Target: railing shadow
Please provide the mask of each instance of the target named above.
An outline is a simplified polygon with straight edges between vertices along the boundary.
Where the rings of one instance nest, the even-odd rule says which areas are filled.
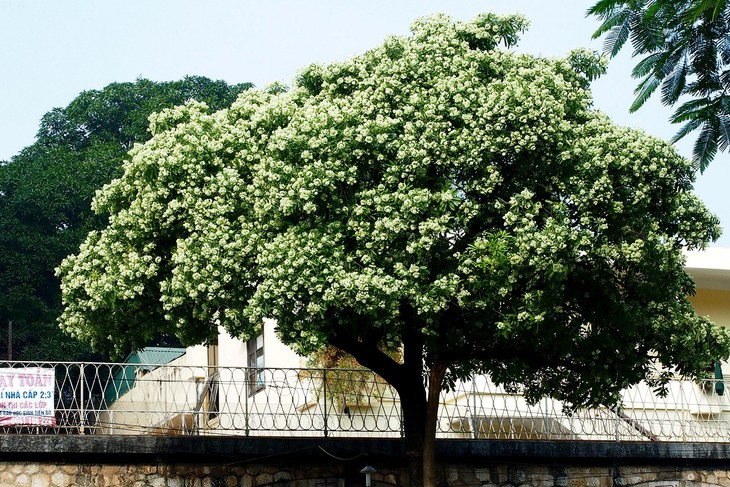
[[[366,369],[297,369],[200,366],[186,363],[184,358],[166,364],[58,363],[0,362],[0,432],[6,434],[142,435],[207,435],[361,437],[400,438],[403,434],[399,394],[381,378]],[[546,398],[534,405],[494,384],[485,376],[476,376],[469,380],[456,383],[453,389],[442,393],[437,432],[439,438],[475,439],[730,442],[730,406],[714,380],[699,384],[677,379],[669,385],[667,397],[656,397],[648,386],[639,385],[623,392],[621,404],[565,414],[559,401]],[[49,384],[29,377],[51,377]],[[34,400],[43,395],[52,395],[48,402]]]

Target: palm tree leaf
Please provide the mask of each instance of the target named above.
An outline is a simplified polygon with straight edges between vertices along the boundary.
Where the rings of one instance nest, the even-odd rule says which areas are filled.
[[[717,116],[718,136],[718,147],[720,152],[725,152],[730,144],[730,117],[726,116]]]
[[[599,0],[592,6],[587,9],[586,15],[594,15],[598,16],[603,17],[609,13],[617,8],[621,4],[626,3],[622,0]]]
[[[726,35],[719,36],[717,48],[718,50],[718,56],[720,60],[723,65],[730,64],[730,36]]]
[[[728,4],[726,0],[716,0],[716,4],[714,9],[712,13],[712,20],[717,21],[723,17],[723,11],[727,11]]]
[[[685,123],[671,139],[670,142],[674,144],[696,129],[702,125],[703,121],[700,119],[693,119]]]
[[[639,54],[650,53],[663,48],[665,44],[666,33],[673,28],[675,24],[672,18],[668,22],[662,12],[657,12],[657,1],[649,6],[646,11],[634,10],[631,19],[631,35],[632,43],[635,49],[635,54]]]
[[[673,105],[679,98],[683,92],[686,84],[686,80],[688,65],[687,59],[686,58],[675,64],[674,68],[668,76],[664,78],[662,85],[662,95],[661,100],[664,105]]]
[[[691,120],[698,119],[704,120],[708,119],[707,112],[712,110],[711,101],[705,98],[701,98],[699,99],[693,99],[684,103],[678,108],[675,111],[669,119],[671,123],[680,123]]]
[[[715,109],[719,116],[730,116],[730,95],[724,94],[714,100]]]
[[[692,24],[697,21],[700,17],[707,17],[709,21],[714,22],[720,18],[722,11],[726,8],[727,4],[726,0],[694,0],[684,13],[682,20],[688,24]]]
[[[628,21],[631,13],[630,9],[624,5],[625,2],[618,0],[600,0],[586,11],[586,15],[594,15],[604,20],[592,36],[592,39],[596,39],[609,31],[615,27],[619,26]]]
[[[645,57],[638,62],[635,66],[632,71],[632,77],[637,78],[641,78],[647,75],[656,69],[657,65],[661,59],[663,53],[659,52],[655,52]]]
[[[615,26],[610,29],[607,34],[603,44],[603,51],[613,57],[615,57],[629,38],[630,28],[630,24],[627,19],[624,23]]]
[[[693,154],[693,160],[701,172],[703,172],[714,158],[717,152],[718,146],[718,134],[716,129],[711,122],[706,121],[701,125],[704,125],[694,145]]]
[[[688,46],[688,50],[690,51],[691,73],[697,76],[697,80],[693,85],[693,89],[697,94],[704,95],[708,95],[720,89],[719,71],[717,46],[715,42],[716,35],[711,32],[706,28],[700,28],[692,38]]]
[[[608,32],[612,29],[623,24],[628,18],[629,12],[620,11],[618,12],[611,12],[605,16],[601,16],[604,20],[592,36],[593,40]]]
[[[660,85],[661,79],[652,74],[650,74],[638,85],[634,92],[636,96],[634,101],[630,107],[628,112],[632,113],[639,109],[650,97],[653,93]]]

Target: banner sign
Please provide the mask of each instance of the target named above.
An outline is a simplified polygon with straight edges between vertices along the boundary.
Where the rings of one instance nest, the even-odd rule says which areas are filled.
[[[55,425],[55,371],[51,368],[0,368],[0,426],[15,425],[50,426]]]

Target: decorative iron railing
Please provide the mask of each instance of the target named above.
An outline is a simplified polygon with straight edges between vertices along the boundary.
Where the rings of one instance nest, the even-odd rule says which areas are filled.
[[[194,366],[185,364],[55,363],[0,363],[0,429],[5,433],[46,434],[143,435],[238,435],[261,436],[400,437],[402,433],[402,415],[396,391],[376,375],[366,370],[334,369],[294,369]],[[457,383],[453,391],[442,392],[437,433],[440,438],[491,439],[521,439],[720,442],[730,441],[730,403],[716,378],[700,383],[677,380],[671,383],[666,397],[656,397],[649,388],[640,384],[624,392],[621,403],[614,407],[584,410],[564,415],[560,402],[547,398],[531,406],[519,395],[509,394],[482,375],[469,381]]]

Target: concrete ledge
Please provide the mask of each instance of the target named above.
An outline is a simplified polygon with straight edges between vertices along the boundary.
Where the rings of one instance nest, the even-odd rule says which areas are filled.
[[[404,457],[404,444],[402,439],[353,438],[291,438],[187,436],[3,435],[0,439],[0,460],[36,460],[87,463],[121,464],[132,460],[136,462],[199,463],[220,460],[243,462],[267,458],[271,460],[293,458],[299,460],[349,460],[365,456],[391,462],[400,462]],[[571,465],[631,465],[646,464],[687,465],[730,465],[730,443],[613,442],[465,440],[438,440],[437,453],[439,462],[479,465],[507,460],[511,462]]]
[[[486,460],[505,460],[527,462],[556,463],[568,465],[615,465],[619,464],[634,465],[650,463],[656,465],[684,465],[690,463],[694,465],[703,464],[709,465],[730,464],[730,443],[636,442],[561,441],[486,441],[482,440],[466,441],[441,440],[438,444],[439,459],[443,462],[450,463],[469,458],[476,463]]]

